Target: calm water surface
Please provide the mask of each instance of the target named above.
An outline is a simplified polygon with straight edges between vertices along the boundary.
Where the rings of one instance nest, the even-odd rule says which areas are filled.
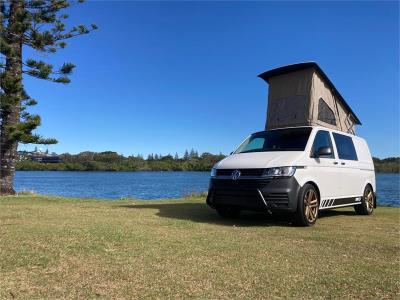
[[[43,171],[19,171],[16,175],[16,181],[15,183],[17,191],[29,190],[37,193],[70,197],[83,197],[117,199],[124,197],[129,197],[143,199],[178,198],[193,192],[202,192],[208,190],[209,172],[71,172],[53,171],[49,172]],[[393,206],[400,206],[400,174],[377,174],[378,204],[383,204]]]

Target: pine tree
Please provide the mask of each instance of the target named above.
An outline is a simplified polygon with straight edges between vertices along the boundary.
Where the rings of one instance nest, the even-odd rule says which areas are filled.
[[[190,158],[198,158],[198,152],[196,151],[192,148],[189,155]]]
[[[177,152],[176,151],[174,158],[174,160],[179,160],[179,157]]]
[[[56,70],[53,65],[41,60],[29,58],[25,59],[23,51],[27,48],[31,48],[37,53],[52,54],[58,50],[66,47],[66,40],[88,33],[98,27],[93,24],[89,30],[85,25],[80,25],[67,29],[64,23],[69,16],[62,12],[72,4],[83,2],[82,0],[73,1],[67,0],[0,0],[0,130],[0,194],[14,194],[13,183],[15,172],[15,161],[17,157],[18,143],[53,144],[58,142],[54,139],[46,139],[33,132],[42,122],[38,115],[30,114],[27,109],[38,102],[30,97],[23,88],[23,74],[39,79],[66,84],[70,82],[69,76],[75,67],[72,63],[65,63]]]
[[[185,160],[188,160],[189,159],[189,155],[188,150],[185,150],[184,157]]]

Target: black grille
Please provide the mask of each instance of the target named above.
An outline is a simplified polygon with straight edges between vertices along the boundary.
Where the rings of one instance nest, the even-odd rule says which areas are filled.
[[[288,202],[288,194],[284,193],[268,193],[265,198],[267,201],[282,202]]]
[[[289,202],[289,198],[287,193],[270,193],[266,195],[264,195],[264,197],[269,206],[274,207],[272,208],[276,207],[278,208],[281,207],[287,207]]]
[[[231,189],[258,189],[262,188],[270,182],[270,180],[268,179],[240,179],[236,180],[228,179],[214,179],[213,178],[212,183],[213,188],[220,189],[226,189],[224,188]]]
[[[231,176],[232,172],[236,170],[238,170],[241,172],[241,176],[249,176],[258,177],[263,175],[264,169],[218,169],[217,172],[217,176]]]

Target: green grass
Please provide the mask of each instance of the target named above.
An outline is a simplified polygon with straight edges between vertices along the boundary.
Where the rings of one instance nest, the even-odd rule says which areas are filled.
[[[259,298],[324,298],[391,299],[400,297],[399,226],[400,209],[379,207],[372,216],[356,216],[351,209],[342,209],[325,213],[313,228],[301,228],[292,226],[283,220],[274,220],[261,214],[246,213],[238,220],[221,220],[214,211],[204,204],[204,198],[191,197],[172,201],[101,201],[24,195],[17,197],[0,197],[0,298],[32,299],[37,298],[147,298],[151,299],[170,298],[254,299]]]

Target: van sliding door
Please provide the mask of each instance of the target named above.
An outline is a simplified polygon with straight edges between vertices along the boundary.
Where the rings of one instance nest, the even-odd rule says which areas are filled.
[[[362,195],[364,187],[363,177],[360,175],[360,171],[357,154],[355,148],[352,138],[348,136],[336,133],[333,133],[334,140],[336,145],[339,161],[340,166],[343,170],[343,177],[344,181],[342,185],[344,192],[344,196],[350,198],[358,197]]]

